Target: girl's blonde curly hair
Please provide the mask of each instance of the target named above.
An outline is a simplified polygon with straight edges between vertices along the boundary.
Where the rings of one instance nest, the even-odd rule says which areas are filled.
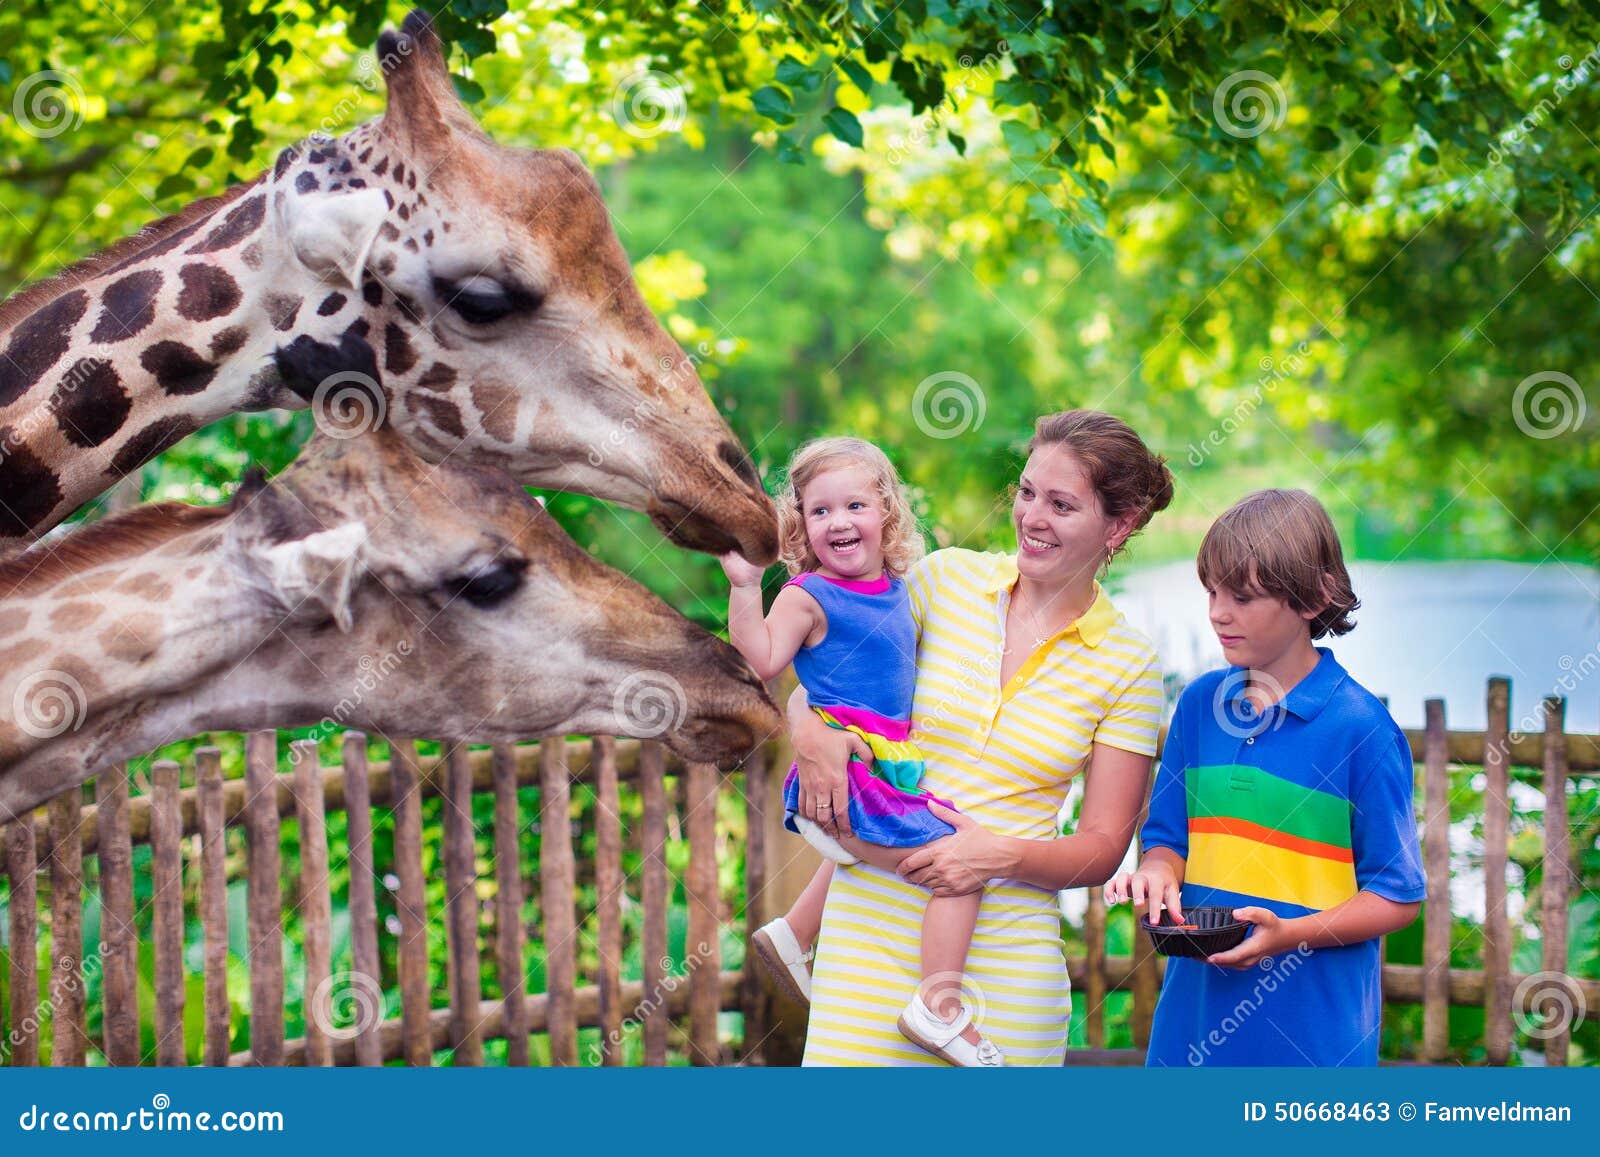
[[[777,499],[780,534],[780,558],[791,576],[816,569],[820,563],[808,540],[801,499],[806,488],[820,475],[836,469],[861,468],[871,476],[883,510],[882,547],[885,571],[893,577],[901,577],[926,551],[907,495],[895,469],[881,449],[866,440],[849,437],[832,437],[813,440],[798,448],[789,464],[785,486]]]

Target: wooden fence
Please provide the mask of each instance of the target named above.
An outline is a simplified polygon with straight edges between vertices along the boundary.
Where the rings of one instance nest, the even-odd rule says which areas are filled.
[[[315,742],[290,744],[291,774],[277,773],[278,736],[266,731],[248,736],[243,779],[224,780],[217,748],[196,751],[192,787],[182,787],[178,763],[154,763],[149,792],[131,797],[126,769],[99,777],[92,805],[76,790],[55,798],[32,822],[7,825],[0,857],[9,880],[9,1064],[39,1065],[42,1010],[16,994],[37,993],[38,880],[47,876],[51,940],[47,999],[52,1065],[85,1065],[95,1049],[112,1065],[185,1063],[184,840],[192,836],[189,871],[198,873],[198,918],[203,940],[203,1064],[214,1065],[430,1064],[442,1049],[459,1065],[483,1064],[486,1040],[505,1040],[508,1064],[529,1064],[531,1036],[545,1033],[552,1064],[621,1063],[625,1022],[639,1027],[645,1064],[665,1064],[671,1049],[696,1064],[793,1062],[804,1018],[768,993],[750,955],[742,972],[721,967],[718,797],[746,811],[744,935],[785,906],[816,863],[794,840],[778,845],[778,789],[790,757],[779,743],[759,750],[732,776],[705,764],[681,764],[658,743],[600,738],[418,756],[410,743],[395,743],[391,762],[369,764],[365,736],[345,734],[340,767],[320,767]],[[1448,732],[1443,702],[1428,702],[1425,728],[1409,735],[1418,762],[1427,884],[1423,966],[1384,965],[1384,999],[1424,1006],[1423,1062],[1446,1059],[1450,1006],[1482,1006],[1489,1063],[1509,1061],[1513,1032],[1514,996],[1538,1003],[1510,967],[1511,932],[1506,904],[1511,767],[1542,767],[1546,825],[1541,902],[1545,972],[1565,972],[1567,908],[1576,888],[1565,793],[1569,778],[1600,770],[1600,736],[1565,734],[1563,701],[1546,700],[1540,734],[1510,732],[1508,681],[1490,681],[1486,732]],[[1069,1053],[1069,1063],[1138,1063],[1149,1034],[1162,965],[1141,936],[1131,957],[1106,954],[1106,908],[1092,888],[1082,931],[1087,951],[1067,964],[1090,1048]],[[1451,763],[1482,766],[1485,776],[1485,967],[1471,971],[1450,969],[1448,768]],[[250,1009],[249,1052],[231,1053],[225,832],[244,828]],[[430,984],[421,804],[442,796],[447,999],[439,1008]],[[575,782],[592,786],[597,970],[579,984],[576,858],[569,797]],[[131,848],[151,845],[155,1050],[141,1053]],[[484,998],[473,795],[493,794],[493,847],[513,851],[493,857],[493,956],[501,997]],[[347,814],[350,968],[334,972],[326,816]],[[668,974],[668,822],[688,837],[683,893],[689,911],[683,974]],[[538,787],[540,922],[524,927],[518,789]],[[85,856],[97,856],[102,935],[98,959],[82,960]],[[620,788],[634,783],[642,804],[637,881],[625,879]],[[1106,996],[1131,991],[1133,1049],[1106,1050]],[[394,935],[401,1016],[381,1017],[379,931]],[[624,900],[638,895],[642,980],[623,983]],[[280,893],[280,819],[299,820],[299,874],[292,896]],[[303,929],[303,976],[284,976],[284,908],[296,909]],[[526,993],[522,980],[530,932],[545,944],[546,991]],[[374,864],[373,808],[393,811],[393,862]],[[88,1035],[84,968],[99,967],[103,1005],[99,1038]],[[285,1041],[283,1010],[289,982],[301,987],[306,1035]],[[374,882],[384,872],[395,876],[395,928],[379,929]],[[1572,1002],[1600,1011],[1600,980],[1562,977]],[[744,1045],[737,1056],[719,1040],[718,1015],[742,1012]],[[1571,1026],[1539,1032],[1548,1063],[1566,1063]],[[579,1056],[579,1026],[600,1030],[592,1055]],[[334,1005],[355,1006],[355,1026],[335,1024]]]

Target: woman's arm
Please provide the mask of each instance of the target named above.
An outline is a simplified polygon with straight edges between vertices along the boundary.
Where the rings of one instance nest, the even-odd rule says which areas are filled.
[[[936,895],[958,895],[981,889],[990,878],[1013,878],[1051,890],[1104,884],[1115,872],[1127,851],[1144,802],[1152,757],[1095,742],[1086,772],[1085,795],[1077,828],[1071,835],[1035,840],[995,835],[970,818],[932,804],[930,809],[958,829],[955,834],[923,847],[901,862],[900,875],[912,882],[927,887]]]
[[[810,709],[808,696],[804,686],[799,686],[790,696],[786,708],[799,782],[799,814],[840,835],[852,835],[848,812],[849,797],[847,767],[852,755],[870,765],[874,756],[869,746],[855,733],[828,725]]]

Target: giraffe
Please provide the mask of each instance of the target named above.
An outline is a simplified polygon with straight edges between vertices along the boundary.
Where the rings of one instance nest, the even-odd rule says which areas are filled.
[[[743,756],[781,724],[764,686],[733,650],[635,583],[589,556],[507,473],[462,462],[424,463],[397,431],[385,428],[346,440],[318,432],[292,466],[267,483],[249,475],[226,505],[150,504],[86,526],[0,565],[0,823],[13,819],[119,761],[198,732],[339,724],[393,735],[490,742],[565,733],[657,735],[686,758],[727,764]]]
[[[321,133],[281,152],[270,171],[155,224],[0,305],[0,558],[21,548],[185,435],[231,413],[332,402],[326,413],[353,411],[363,424],[391,424],[427,462],[460,459],[501,467],[525,484],[573,490],[644,511],[679,546],[770,562],[777,556],[776,517],[748,456],[706,393],[695,365],[646,307],[592,173],[566,148],[504,148],[488,138],[455,95],[440,40],[423,12],[414,12],[376,45],[387,87],[385,113],[337,138]],[[382,376],[323,373],[317,351],[362,338],[380,352]]]

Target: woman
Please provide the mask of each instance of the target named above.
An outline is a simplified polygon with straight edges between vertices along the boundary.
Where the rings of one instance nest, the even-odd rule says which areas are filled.
[[[1018,548],[1015,556],[951,548],[931,553],[907,575],[918,628],[917,683],[913,708],[914,738],[927,758],[925,789],[958,804],[960,814],[932,805],[958,831],[903,860],[899,876],[865,862],[835,871],[813,965],[806,1064],[937,1064],[896,1030],[896,1016],[918,982],[918,930],[927,896],[985,891],[964,985],[973,1012],[1012,1064],[1058,1064],[1063,1060],[1071,1005],[1055,896],[1062,888],[1101,885],[1120,867],[1145,799],[1162,703],[1161,675],[1153,648],[1114,608],[1095,578],[1127,540],[1172,499],[1172,475],[1125,422],[1097,411],[1070,411],[1039,418],[1012,505]],[[808,709],[802,688],[787,706],[800,777],[800,813],[826,828],[864,862],[877,854],[849,832],[845,767],[851,752],[870,762],[871,753],[857,735],[830,727]],[[1081,817],[1072,835],[1059,835],[1057,816],[1074,775],[1087,775]]]

